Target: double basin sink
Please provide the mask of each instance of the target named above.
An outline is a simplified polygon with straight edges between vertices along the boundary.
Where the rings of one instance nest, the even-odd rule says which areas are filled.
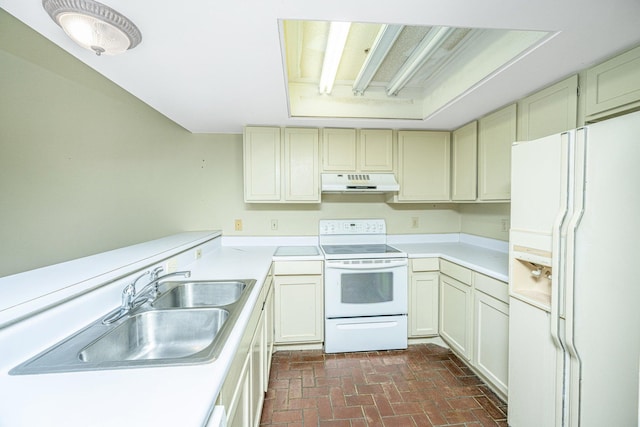
[[[205,363],[216,359],[222,350],[255,284],[256,280],[236,280],[210,281],[166,281],[159,285],[159,295],[154,301],[143,304],[112,324],[104,324],[100,319],[10,371],[11,375],[82,371],[157,366],[179,365]]]

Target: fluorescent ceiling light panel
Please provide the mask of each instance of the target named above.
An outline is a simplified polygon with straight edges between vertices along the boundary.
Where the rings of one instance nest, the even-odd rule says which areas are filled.
[[[338,68],[340,63],[351,24],[350,22],[331,22],[328,37],[320,80],[319,89],[320,93],[330,94],[333,88]]]
[[[405,62],[390,82],[386,89],[388,96],[395,95],[403,88],[419,69],[437,50],[444,42],[455,30],[455,28],[447,27],[436,27],[431,30],[415,49],[409,58]]]
[[[354,82],[353,89],[354,94],[362,95],[368,86],[404,27],[403,25],[394,25],[384,24],[381,28],[377,36],[359,73]]]

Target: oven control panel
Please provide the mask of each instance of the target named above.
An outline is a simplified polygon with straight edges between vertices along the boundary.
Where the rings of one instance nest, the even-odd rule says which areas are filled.
[[[384,219],[348,219],[344,220],[320,220],[319,225],[319,235],[356,235],[379,234],[386,234],[386,227]]]

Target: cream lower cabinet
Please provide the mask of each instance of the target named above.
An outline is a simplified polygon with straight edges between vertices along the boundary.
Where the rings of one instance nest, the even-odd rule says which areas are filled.
[[[472,307],[472,289],[470,285],[459,281],[442,273],[440,276],[440,335],[459,355],[468,361],[472,359],[473,310]]]
[[[445,260],[440,260],[440,336],[460,357],[502,397],[506,399],[508,390],[509,326],[508,284]]]
[[[274,328],[275,314],[273,278],[271,274],[269,276],[272,284],[265,301],[265,326],[264,330],[266,349],[265,347],[266,354],[264,358],[263,377],[263,389],[266,394],[268,385],[273,352],[274,352],[275,337]]]
[[[398,131],[398,179],[400,186],[400,191],[393,201],[398,202],[417,202],[446,201],[450,200],[450,132],[423,131]]]
[[[324,339],[323,282],[322,269],[323,261],[281,261],[274,264],[275,340],[275,345],[290,344],[299,344],[322,343]]]
[[[244,201],[250,203],[320,203],[319,142],[318,129],[306,128],[286,128],[282,130],[277,127],[245,127],[243,145],[244,177]]]
[[[227,416],[227,426],[232,427],[259,427],[261,413],[266,387],[265,379],[268,372],[271,359],[269,344],[273,342],[273,330],[269,330],[269,318],[273,312],[273,288],[270,274],[256,303],[256,307],[249,320],[247,328],[242,338],[237,352],[227,374],[216,403],[224,406]]]
[[[501,392],[504,398],[507,394],[508,388],[509,322],[508,288],[507,284],[474,272],[474,339],[473,364],[483,377]]]
[[[430,337],[438,335],[439,279],[439,265],[438,258],[423,258],[421,259],[412,259],[409,286],[409,302],[408,321],[409,325],[408,338]]]

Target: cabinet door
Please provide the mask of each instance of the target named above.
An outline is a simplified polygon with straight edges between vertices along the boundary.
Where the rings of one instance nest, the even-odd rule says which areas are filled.
[[[578,81],[578,75],[571,77],[544,89],[530,96],[519,101],[517,105],[518,114],[517,127],[518,141],[531,140],[563,132],[577,127],[577,107],[578,99],[577,95]]]
[[[439,301],[438,297],[439,293],[439,274],[436,272],[421,272],[417,273],[412,273],[411,278],[409,292],[409,337],[419,337],[434,336],[438,334],[438,311]]]
[[[266,357],[265,326],[265,314],[263,310],[260,316],[250,348],[251,353],[250,372],[250,414],[252,422],[251,426],[259,426],[261,414],[262,406],[264,399],[265,388],[264,381],[264,361]]]
[[[398,196],[398,201],[440,201],[449,200],[450,180],[450,132],[414,131],[399,131],[398,136],[398,174],[400,189]]]
[[[471,287],[448,276],[440,274],[440,281],[441,285],[440,292],[440,336],[461,356],[470,361],[472,355],[471,346],[473,329],[472,328],[472,312]]]
[[[452,200],[475,200],[477,196],[477,122],[474,121],[458,129],[452,133],[452,148],[451,193]]]
[[[280,128],[274,127],[245,127],[244,132],[243,149],[244,171],[244,202],[252,202],[279,201],[281,197],[281,134]]]
[[[586,71],[586,99],[585,114],[587,120],[600,119],[634,109],[640,106],[640,46],[624,53]]]
[[[363,172],[389,172],[393,171],[393,135],[391,130],[382,129],[380,130],[359,130],[359,147],[358,151],[359,165],[359,170]]]
[[[284,200],[290,202],[320,202],[319,146],[318,129],[294,128],[287,128],[284,132],[284,157],[285,178],[284,187],[285,195]]]
[[[322,276],[311,275],[307,276],[275,276],[275,343],[290,343],[323,342],[323,326],[324,322],[323,309]]]
[[[326,128],[322,130],[322,151],[323,155],[322,162],[322,167],[323,171],[331,171],[356,172],[356,129],[338,129]]]
[[[252,427],[251,422],[252,416],[251,418],[250,375],[250,371],[251,355],[249,354],[246,358],[233,396],[227,408],[227,425],[230,427]]]
[[[478,125],[478,188],[480,200],[510,200],[511,148],[512,144],[516,139],[516,105],[514,104],[491,114],[479,120]]]
[[[508,384],[509,330],[509,305],[481,292],[474,292],[475,319],[474,360],[473,364],[486,378],[506,396]]]
[[[265,302],[265,334],[266,352],[264,362],[265,365],[263,370],[264,374],[263,380],[264,392],[266,392],[268,386],[270,370],[274,346],[274,299],[273,278],[270,277],[271,284]]]

